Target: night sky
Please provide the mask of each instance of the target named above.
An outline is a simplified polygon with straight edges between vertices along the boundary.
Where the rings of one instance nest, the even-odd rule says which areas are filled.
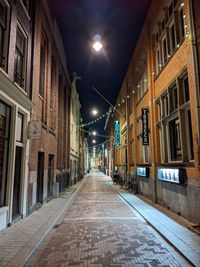
[[[81,76],[81,80],[77,82],[81,105],[82,105],[81,112],[85,124],[95,118],[91,114],[91,108],[96,107],[100,112],[99,116],[108,111],[109,106],[96,92],[92,90],[92,85],[99,91],[113,104],[114,104],[119,91],[132,54],[133,50],[144,20],[150,0],[49,0],[53,15],[56,17],[63,39],[66,52],[69,75],[75,72]],[[102,40],[104,47],[100,53],[95,52],[92,47],[93,37],[97,34],[101,35]],[[105,134],[104,129],[105,119],[103,119],[90,126],[90,130],[97,130],[98,134]],[[104,140],[100,137],[96,138],[98,144]]]

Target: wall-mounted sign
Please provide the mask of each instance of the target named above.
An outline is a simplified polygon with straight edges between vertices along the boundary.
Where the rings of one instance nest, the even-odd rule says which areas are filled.
[[[120,146],[120,125],[119,121],[115,121],[115,145],[118,149]]]
[[[149,139],[148,124],[148,109],[142,109],[142,135],[143,145],[149,145]]]
[[[158,174],[157,176],[159,180],[162,180],[174,183],[181,184],[185,184],[186,178],[186,176],[185,169],[181,168],[174,169],[170,168],[159,168],[158,170]]]
[[[31,121],[29,124],[29,130],[28,135],[29,139],[40,139],[41,135],[42,124],[41,121]]]
[[[149,177],[149,167],[137,167],[136,172],[137,172],[137,176]]]

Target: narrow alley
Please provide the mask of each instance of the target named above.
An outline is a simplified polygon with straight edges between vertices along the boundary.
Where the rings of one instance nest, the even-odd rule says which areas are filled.
[[[110,178],[100,173],[94,173],[87,177],[74,202],[64,216],[62,222],[53,229],[36,251],[32,258],[27,262],[26,267],[35,266],[86,266],[84,267],[95,266],[101,267],[116,266],[118,267],[125,266],[191,266],[188,262],[181,257],[168,243],[163,240],[133,208],[124,201],[122,197],[113,189]]]

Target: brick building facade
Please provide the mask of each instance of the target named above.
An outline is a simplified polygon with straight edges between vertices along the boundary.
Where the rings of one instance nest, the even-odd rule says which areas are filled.
[[[67,70],[64,51],[59,31],[55,21],[51,15],[47,1],[35,1],[35,18],[34,41],[33,76],[33,92],[32,99],[34,106],[31,116],[31,126],[36,128],[36,134],[32,136],[31,141],[30,170],[29,188],[28,192],[29,204],[29,213],[33,209],[37,203],[42,203],[46,201],[59,191],[63,190],[69,183],[69,176],[68,172],[69,166],[69,128],[70,120],[69,116],[70,104],[70,92],[71,88],[69,76]]]
[[[120,121],[120,147],[113,150],[113,169],[118,169],[119,174],[126,179],[137,179],[139,186],[139,193],[194,222],[200,222],[200,200],[199,195],[200,189],[199,134],[199,101],[198,94],[199,90],[196,73],[195,50],[193,44],[193,13],[191,1],[187,0],[160,1],[153,0],[151,4],[126,74],[115,106],[121,114],[115,111],[111,118],[113,127],[108,131],[108,135],[114,135],[114,121]]]
[[[0,3],[0,89],[0,230],[17,220],[26,216],[27,198],[29,159],[29,150],[28,127],[30,120],[30,111],[33,105],[31,101],[31,71],[32,31],[32,13],[33,1],[13,1],[1,0]]]

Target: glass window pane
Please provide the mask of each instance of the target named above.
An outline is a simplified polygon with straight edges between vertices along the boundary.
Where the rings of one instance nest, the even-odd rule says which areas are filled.
[[[22,142],[23,134],[23,115],[19,113],[18,114],[17,120],[16,135],[16,139],[18,142]]]
[[[7,172],[8,154],[9,139],[10,113],[10,108],[2,102],[0,102],[0,207],[5,205],[6,188],[7,180]]]

